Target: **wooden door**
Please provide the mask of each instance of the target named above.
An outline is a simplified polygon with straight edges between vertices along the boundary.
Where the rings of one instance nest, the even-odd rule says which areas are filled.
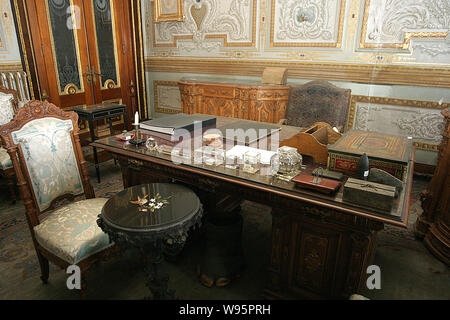
[[[44,99],[49,101],[62,108],[86,104],[94,104],[94,92],[92,86],[92,78],[85,73],[91,67],[88,53],[85,23],[81,9],[83,7],[82,0],[43,0],[34,3],[37,14],[37,27],[35,35],[40,37],[41,46],[40,50],[42,54],[43,63],[38,65],[40,80]]]
[[[86,19],[86,30],[89,31],[87,39],[90,62],[90,67],[87,71],[92,78],[92,85],[94,93],[94,103],[98,103],[106,101],[122,102],[127,94],[126,90],[127,86],[122,84],[129,82],[128,76],[124,61],[125,47],[122,41],[121,26],[124,24],[122,12],[122,7],[123,1],[117,0],[83,0],[83,7]]]
[[[128,116],[133,115],[138,108],[135,93],[136,76],[134,47],[132,43],[131,10],[128,2],[117,0],[46,0],[40,1],[26,0],[27,13],[29,18],[39,82],[41,90],[41,98],[49,101],[64,109],[75,106],[95,104],[103,102],[118,102],[127,105]]]

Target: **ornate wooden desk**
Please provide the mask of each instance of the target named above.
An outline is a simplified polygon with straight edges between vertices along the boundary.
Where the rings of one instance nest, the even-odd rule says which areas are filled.
[[[403,191],[395,202],[391,213],[384,213],[347,203],[342,200],[343,187],[333,196],[323,195],[315,192],[297,188],[292,182],[283,181],[271,176],[264,176],[228,169],[223,166],[210,166],[203,164],[174,164],[169,155],[123,143],[112,136],[95,141],[93,145],[111,152],[119,161],[123,175],[124,186],[153,182],[163,182],[173,180],[187,185],[199,195],[207,214],[220,209],[215,207],[218,198],[227,195],[234,199],[244,199],[272,206],[272,241],[269,266],[270,284],[262,295],[267,298],[347,298],[353,293],[357,293],[366,283],[367,276],[366,271],[371,262],[376,242],[376,233],[383,228],[385,223],[406,228],[409,208],[409,198],[412,184],[413,162],[412,154]],[[279,140],[284,140],[290,138],[302,129],[283,125]],[[232,118],[217,117],[217,128],[236,120]],[[311,171],[313,167],[307,167],[306,171]]]
[[[182,112],[189,114],[199,113],[238,118],[264,122],[278,123],[285,116],[290,87],[283,85],[266,85],[256,82],[244,82],[222,79],[211,79],[199,78],[197,79],[181,79],[178,83],[180,89],[182,105]]]

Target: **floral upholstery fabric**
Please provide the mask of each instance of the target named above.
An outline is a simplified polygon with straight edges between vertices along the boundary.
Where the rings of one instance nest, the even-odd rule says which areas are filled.
[[[33,191],[40,210],[42,211],[48,208],[53,200],[60,196],[67,194],[78,195],[83,193],[83,187],[74,151],[70,133],[73,129],[72,121],[53,118],[44,118],[31,121],[24,125],[20,130],[13,132],[12,136],[15,143],[21,146],[31,181]]]
[[[35,234],[37,242],[43,247],[65,261],[71,264],[76,264],[82,260],[112,245],[109,240],[109,236],[98,227],[96,221],[104,205],[108,199],[102,198],[93,198],[95,199],[82,200],[65,206],[54,211],[38,225],[34,227]]]
[[[13,106],[11,102],[14,98],[12,94],[7,94],[0,92],[0,125],[3,125],[9,122],[13,119],[14,115],[14,111]]]
[[[5,170],[13,167],[12,164],[11,160],[8,153],[7,152],[5,148],[0,147],[0,168],[1,170]]]

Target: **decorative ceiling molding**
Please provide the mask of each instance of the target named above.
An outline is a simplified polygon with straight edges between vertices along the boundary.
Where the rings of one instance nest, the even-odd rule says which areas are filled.
[[[155,72],[168,72],[191,73],[244,75],[247,76],[261,76],[265,67],[279,67],[288,68],[288,78],[319,79],[342,81],[359,82],[373,84],[395,84],[421,86],[428,86],[450,88],[450,73],[447,68],[431,67],[421,67],[365,64],[323,63],[296,61],[270,61],[246,60],[188,59],[151,58],[145,58],[145,70]]]
[[[345,16],[345,0],[271,0],[270,39],[270,47],[331,47],[340,48],[342,44],[343,29]]]
[[[447,37],[450,26],[450,2],[447,0],[365,0],[361,34],[359,48],[388,48],[406,50],[410,48],[411,39],[416,38],[425,38],[444,39]]]

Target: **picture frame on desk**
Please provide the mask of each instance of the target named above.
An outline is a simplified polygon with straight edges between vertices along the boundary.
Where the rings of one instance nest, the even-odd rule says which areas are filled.
[[[183,0],[154,0],[154,23],[158,23],[162,22],[173,21],[184,22],[183,5]]]

